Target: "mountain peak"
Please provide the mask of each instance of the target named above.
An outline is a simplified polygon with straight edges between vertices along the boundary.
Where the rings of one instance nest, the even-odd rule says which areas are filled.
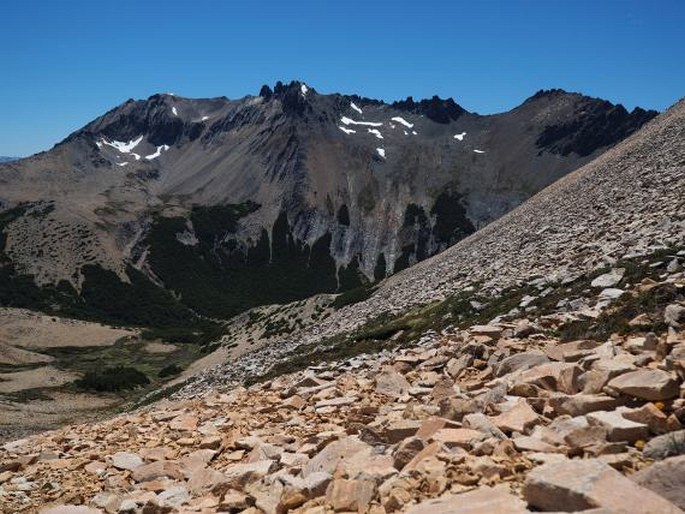
[[[441,124],[446,124],[456,120],[467,111],[455,102],[452,97],[443,99],[436,95],[431,98],[415,101],[412,96],[408,96],[406,100],[393,102],[391,107],[413,113],[425,115],[429,119]]]

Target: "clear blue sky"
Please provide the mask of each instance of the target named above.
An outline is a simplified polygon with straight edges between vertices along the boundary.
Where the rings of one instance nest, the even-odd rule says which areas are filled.
[[[451,96],[466,109],[486,114],[509,109],[539,89],[559,87],[609,99],[631,108],[636,105],[662,110],[685,94],[685,0],[554,0],[334,1],[257,0],[253,1],[3,0],[0,14],[0,155],[25,155],[48,148],[79,127],[128,98],[145,98],[158,91],[193,97],[225,96],[235,98],[257,93],[262,84],[301,78],[321,92],[355,93],[388,101],[406,97]]]

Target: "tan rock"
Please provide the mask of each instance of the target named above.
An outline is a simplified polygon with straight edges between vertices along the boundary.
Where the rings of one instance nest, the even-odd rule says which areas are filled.
[[[404,376],[390,369],[386,369],[376,377],[376,385],[375,389],[377,393],[391,397],[399,397],[407,393],[411,389],[411,385]]]
[[[604,394],[588,394],[581,393],[574,395],[560,395],[550,397],[549,404],[557,414],[574,416],[578,416],[601,410],[613,410],[624,403],[621,399],[612,397]]]
[[[169,428],[173,430],[191,432],[196,430],[198,425],[198,418],[195,416],[187,414],[183,414],[176,417],[169,422]]]
[[[268,474],[276,467],[276,463],[272,460],[264,460],[260,461],[241,464],[234,464],[223,470],[223,473],[227,478],[232,488],[241,490],[246,484],[260,479]]]
[[[526,433],[534,426],[540,422],[540,418],[525,400],[519,400],[513,407],[495,417],[490,418],[493,424],[502,431],[510,433],[515,432]]]
[[[475,336],[484,336],[488,339],[485,340],[497,340],[502,334],[504,328],[494,325],[474,325],[469,328],[470,333]]]
[[[221,446],[222,442],[222,438],[219,436],[209,436],[200,440],[198,447],[201,449],[207,449],[218,450]]]
[[[393,453],[393,466],[400,471],[405,466],[421,451],[425,448],[425,443],[423,439],[418,437],[411,437],[401,441]]]
[[[103,514],[103,511],[101,509],[84,506],[64,505],[60,505],[62,506],[47,507],[39,511],[39,514]]]
[[[217,488],[226,490],[230,489],[231,481],[227,475],[216,470],[208,468],[204,468],[195,471],[188,481],[187,486],[190,493],[197,496],[214,490]]]
[[[577,393],[579,389],[578,380],[582,372],[581,368],[575,364],[562,362],[553,362],[540,365],[525,371],[518,377],[517,382],[531,384],[550,391],[559,391],[568,394],[573,394]]]
[[[414,436],[422,425],[421,421],[413,420],[405,420],[390,421],[383,429],[382,434],[385,441],[391,444],[395,444],[407,438]]]
[[[453,429],[445,428],[446,429],[441,429],[431,436],[431,441],[439,443],[449,448],[458,447],[468,449],[478,442],[485,438],[485,434],[477,430],[462,428]]]
[[[132,470],[143,465],[143,459],[138,455],[133,453],[127,452],[119,452],[112,455],[112,465],[116,468],[122,470]]]
[[[621,410],[621,415],[625,418],[629,420],[647,425],[649,427],[650,431],[656,434],[662,434],[670,431],[669,421],[668,417],[663,411],[656,407],[654,403],[647,403],[638,408]]]
[[[494,368],[495,376],[500,377],[514,372],[526,370],[544,363],[549,362],[549,358],[542,352],[538,351],[532,351],[528,352],[523,352],[514,354],[501,360]]]
[[[667,400],[678,396],[679,392],[678,382],[672,377],[670,373],[656,369],[641,369],[623,374],[609,381],[607,385],[609,389],[617,391],[618,393],[651,401]]]
[[[229,490],[222,495],[218,506],[218,510],[222,511],[237,512],[241,512],[247,509],[253,505],[255,501],[249,496],[236,490]]]
[[[571,449],[581,449],[595,445],[600,444],[607,439],[608,429],[601,425],[581,427],[571,431],[564,435],[563,440]]]
[[[176,462],[162,460],[143,465],[136,468],[132,471],[131,477],[137,482],[144,482],[164,477],[176,479],[182,479],[183,475],[179,466]]]
[[[525,500],[533,507],[547,511],[580,511],[593,508],[602,507],[618,514],[676,514],[681,512],[679,508],[660,496],[634,483],[606,464],[596,459],[570,460],[546,464],[533,469],[528,475],[523,493]]]
[[[590,425],[603,427],[607,432],[607,440],[613,442],[623,441],[632,442],[647,438],[649,434],[649,429],[647,425],[629,420],[625,418],[617,411],[599,411],[588,414],[586,417]]]
[[[365,512],[372,500],[375,494],[375,485],[372,481],[364,480],[358,480],[336,479],[331,482],[328,487],[326,493],[326,502],[331,505],[336,512],[344,511],[349,512],[356,512],[360,513]]]
[[[337,441],[333,442],[329,444],[320,452],[311,459],[303,468],[302,474],[305,478],[309,475],[315,472],[323,472],[332,473],[343,460],[348,459],[358,452],[371,450],[371,446],[361,441],[355,437],[347,437]]]
[[[512,439],[512,441],[516,449],[520,451],[528,451],[544,453],[555,453],[559,451],[556,447],[536,437],[526,436],[520,436]]]
[[[473,429],[500,440],[506,440],[507,438],[506,434],[494,424],[492,422],[487,416],[481,413],[475,413],[464,416],[463,420],[463,427]]]
[[[601,342],[592,340],[581,340],[558,344],[547,349],[546,353],[549,358],[556,361],[574,362],[578,360],[583,356],[591,354],[593,350],[602,344]]]
[[[685,511],[685,455],[674,457],[658,462],[641,470],[630,477],[636,483],[665,498]]]
[[[440,442],[432,442],[426,446],[423,450],[419,451],[401,470],[403,473],[408,471],[415,470],[422,460],[430,457],[434,457],[444,451],[448,451],[448,448]]]
[[[523,514],[528,513],[525,502],[505,489],[500,487],[495,488],[483,487],[478,489],[460,494],[450,494],[438,499],[425,500],[407,510],[405,514]]]
[[[459,398],[443,398],[439,403],[440,411],[440,415],[444,418],[458,422],[462,420],[465,415],[478,412],[482,409],[474,399],[467,400]]]

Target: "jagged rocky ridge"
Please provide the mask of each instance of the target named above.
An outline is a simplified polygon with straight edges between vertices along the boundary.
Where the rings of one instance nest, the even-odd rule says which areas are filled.
[[[322,95],[301,82],[262,88],[261,95],[242,99],[191,99],[157,94],[146,100],[130,100],[69,136],[52,150],[0,168],[4,279],[31,301],[21,307],[59,306],[74,315],[83,292],[116,286],[124,305],[147,285],[159,285],[172,293],[167,302],[179,301],[178,314],[163,323],[174,324],[184,308],[216,317],[226,317],[261,303],[284,302],[316,293],[350,289],[397,271],[437,253],[510,210],[537,191],[602,152],[657,114],[637,109],[631,113],[603,101],[556,90],[539,93],[514,110],[489,117],[470,113],[450,99],[408,100],[389,104],[356,96]],[[107,300],[93,293],[87,303],[92,315],[111,322],[129,322],[134,316],[113,311]],[[255,280],[270,284],[255,295]],[[31,289],[27,282],[35,281],[42,289]],[[139,290],[133,295],[129,282]]]

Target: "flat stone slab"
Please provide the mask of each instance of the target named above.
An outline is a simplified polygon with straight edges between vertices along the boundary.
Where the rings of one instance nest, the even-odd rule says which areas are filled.
[[[451,494],[437,499],[422,502],[408,509],[405,514],[522,514],[529,513],[525,503],[519,498],[510,493],[504,488],[497,488],[484,487],[461,494]]]
[[[545,464],[529,472],[523,492],[524,498],[530,506],[545,511],[571,512],[603,507],[617,514],[682,514],[681,510],[675,505],[659,495],[638,485],[598,459],[571,460],[567,460]]]
[[[608,382],[607,387],[622,394],[631,396],[650,401],[657,401],[670,399],[679,395],[679,387],[677,382],[670,373],[656,369],[641,369],[619,375]]]

